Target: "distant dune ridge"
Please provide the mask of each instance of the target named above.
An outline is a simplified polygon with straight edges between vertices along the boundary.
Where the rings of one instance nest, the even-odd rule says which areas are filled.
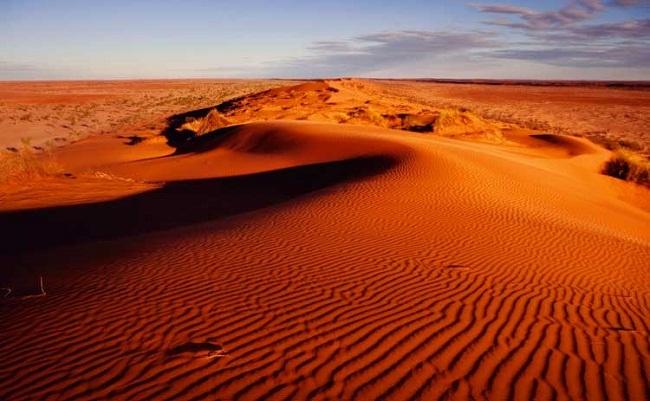
[[[276,88],[224,102],[203,116],[191,116],[180,128],[200,134],[222,127],[226,122],[235,123],[264,120],[303,120],[377,126],[424,133],[433,133],[445,136],[471,136],[475,139],[482,139],[499,142],[503,140],[500,134],[500,124],[486,121],[467,110],[447,109],[430,109],[416,103],[376,96],[367,82],[346,79],[342,80],[319,81],[285,87]]]
[[[57,161],[69,176],[45,178],[37,188],[24,188],[5,195],[0,220],[5,240],[0,244],[1,286],[13,289],[0,303],[0,399],[15,400],[623,400],[647,400],[650,386],[650,283],[647,276],[650,245],[648,190],[598,174],[611,153],[582,138],[535,132],[479,116],[467,110],[428,107],[386,96],[362,81],[344,79],[277,88],[170,117],[165,140],[152,134],[132,143],[123,137],[95,136],[57,150]],[[47,295],[22,300],[42,286]]]

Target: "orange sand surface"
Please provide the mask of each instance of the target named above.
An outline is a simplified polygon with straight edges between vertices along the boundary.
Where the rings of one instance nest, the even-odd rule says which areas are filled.
[[[155,131],[160,129],[160,117],[172,113],[204,107],[227,98],[287,84],[283,81],[265,80],[152,80],[126,81],[60,81],[0,82],[0,149],[19,147],[26,141],[32,146],[59,145],[75,141],[92,134],[120,132],[126,135],[133,129]]]
[[[412,101],[418,101],[431,106],[450,106],[467,108],[483,117],[516,124],[520,126],[542,131],[583,136],[609,147],[615,147],[621,144],[635,148],[650,157],[650,133],[647,129],[650,125],[650,87],[646,81],[641,85],[630,84],[624,85],[613,83],[569,83],[560,85],[500,84],[470,83],[458,84],[435,82],[397,81],[375,81],[374,89],[379,96],[394,96]]]
[[[4,186],[0,206],[0,284],[5,294],[0,303],[0,400],[647,400],[650,386],[650,225],[649,190],[598,173],[609,152],[586,139],[543,133],[462,110],[426,105],[412,99],[373,95],[372,83],[345,80],[310,83],[261,92],[204,109],[169,117],[166,138],[146,133],[134,144],[117,135],[94,136],[56,150],[54,155],[64,174]]]

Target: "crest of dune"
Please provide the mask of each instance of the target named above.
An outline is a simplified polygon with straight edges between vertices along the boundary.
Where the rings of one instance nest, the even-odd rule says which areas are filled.
[[[387,98],[374,92],[372,86],[358,80],[337,80],[333,81],[316,81],[289,87],[278,88],[228,101],[211,110],[205,116],[193,118],[179,128],[202,134],[229,124],[265,120],[304,120],[375,126],[459,138],[468,138],[489,142],[504,142],[501,131],[502,125],[486,120],[467,110],[451,109],[435,109],[419,104],[398,99]]]

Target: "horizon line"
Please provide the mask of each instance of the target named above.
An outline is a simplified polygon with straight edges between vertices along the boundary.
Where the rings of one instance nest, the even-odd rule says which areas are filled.
[[[503,82],[524,83],[528,82],[535,83],[614,83],[637,84],[646,84],[650,85],[650,79],[607,79],[553,78],[469,78],[421,77],[389,77],[342,76],[338,77],[141,77],[137,78],[125,77],[90,78],[42,78],[0,79],[0,83],[41,82],[108,82],[119,81],[123,82],[134,81],[204,81],[208,80],[215,81],[253,81],[257,80],[294,81],[314,81],[337,80],[351,79],[374,80],[415,81],[422,81],[456,83],[470,83],[474,82],[481,83],[496,83]]]

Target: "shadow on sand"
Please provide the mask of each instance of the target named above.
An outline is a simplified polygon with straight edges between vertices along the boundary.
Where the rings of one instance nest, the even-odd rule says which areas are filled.
[[[363,179],[382,172],[395,164],[396,160],[386,156],[372,156],[301,166],[236,177],[171,182],[158,189],[115,200],[96,203],[0,213],[0,229],[2,233],[0,244],[0,286],[11,291],[10,295],[0,291],[0,299],[30,296],[39,293],[38,278],[65,266],[65,260],[72,256],[62,246],[86,243],[90,241],[118,239],[143,233],[206,222],[279,204],[320,189],[346,181]],[[85,252],[72,252],[73,257],[103,258],[121,251],[109,242],[104,245],[94,242]]]
[[[158,189],[115,200],[96,203],[0,213],[0,226],[3,233],[0,245],[0,254],[9,255],[89,240],[114,238],[202,222],[267,207],[340,182],[372,176],[386,170],[397,162],[389,156],[369,156],[359,158],[307,165],[235,177],[170,182]]]

